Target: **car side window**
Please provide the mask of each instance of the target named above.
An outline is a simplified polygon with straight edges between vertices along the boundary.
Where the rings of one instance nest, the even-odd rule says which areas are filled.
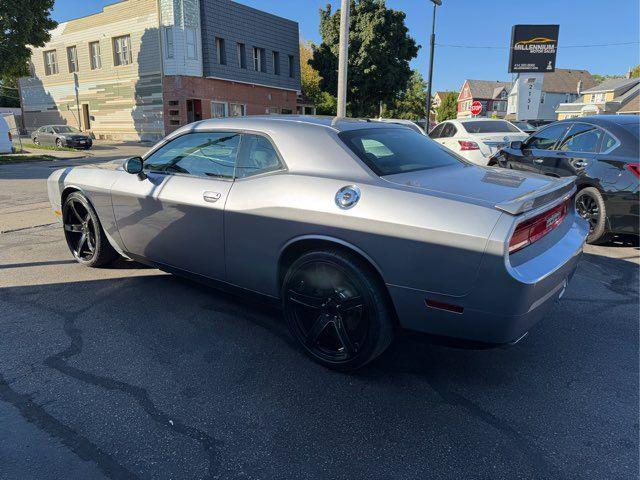
[[[556,124],[543,129],[531,136],[526,142],[524,148],[531,149],[551,150],[555,145],[563,136],[567,128],[567,124]]]
[[[144,160],[144,169],[151,172],[178,173],[219,178],[233,178],[240,144],[241,134],[234,132],[205,132],[201,133],[193,133],[180,136],[161,147]]]
[[[617,139],[607,132],[603,132],[604,134],[600,149],[600,152],[607,152],[617,144]]]
[[[443,129],[442,137],[453,137],[457,132],[457,130],[455,126],[451,123],[447,123]]]
[[[263,136],[250,134],[243,134],[242,141],[241,152],[238,158],[235,173],[236,178],[242,178],[261,173],[278,170],[282,167],[279,157],[270,141]]]
[[[434,128],[430,133],[429,136],[432,138],[440,138],[442,134],[442,131],[445,125],[441,123],[435,127]]]
[[[595,126],[582,123],[574,123],[570,128],[558,148],[561,151],[567,151],[589,153],[595,153],[598,149],[598,145],[603,131],[596,127]]]

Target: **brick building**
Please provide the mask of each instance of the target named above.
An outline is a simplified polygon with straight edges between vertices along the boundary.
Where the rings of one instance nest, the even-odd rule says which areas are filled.
[[[299,36],[297,23],[229,0],[127,0],[107,6],[96,14],[62,23],[52,32],[51,40],[43,47],[32,49],[32,75],[19,80],[25,127],[31,131],[45,124],[69,124],[94,133],[97,138],[155,140],[187,123],[212,117],[278,113],[301,113],[298,98],[300,93]]]

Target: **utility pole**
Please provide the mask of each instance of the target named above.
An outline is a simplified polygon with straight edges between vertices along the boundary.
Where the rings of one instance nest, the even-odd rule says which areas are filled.
[[[432,29],[430,40],[430,59],[428,77],[427,102],[427,113],[426,124],[425,128],[428,134],[430,125],[431,103],[432,83],[433,67],[434,57],[435,35],[436,7],[442,5],[442,0],[430,0],[433,4]]]
[[[349,32],[349,16],[350,0],[342,0],[341,5],[339,47],[338,87],[337,96],[337,117],[346,117],[346,103],[347,81],[348,52]]]

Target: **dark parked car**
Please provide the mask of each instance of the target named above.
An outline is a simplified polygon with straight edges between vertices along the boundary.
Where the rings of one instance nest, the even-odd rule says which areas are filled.
[[[37,145],[44,145],[60,147],[67,147],[87,149],[91,148],[92,144],[92,140],[91,136],[81,131],[74,127],[66,125],[47,125],[40,128],[33,132],[32,137],[33,143]]]
[[[614,115],[602,115],[559,121],[542,128],[523,142],[513,142],[494,156],[488,164],[557,177],[577,176],[576,208],[579,214],[590,222],[589,243],[607,243],[613,234],[638,234],[640,199],[639,187],[640,171],[639,145],[640,119],[636,116]]]

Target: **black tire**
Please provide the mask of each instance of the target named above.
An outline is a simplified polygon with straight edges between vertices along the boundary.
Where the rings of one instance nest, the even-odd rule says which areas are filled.
[[[62,214],[65,237],[69,248],[75,259],[80,263],[89,267],[99,267],[107,264],[117,259],[119,255],[109,242],[102,228],[96,213],[85,196],[78,192],[73,192],[66,198],[62,210]]]
[[[34,137],[33,139],[33,143],[37,146],[39,146],[40,145],[38,140],[37,137]]]
[[[57,139],[56,140],[56,146],[57,148],[61,148],[63,147],[63,143],[61,139],[59,138]]]
[[[394,313],[383,284],[368,264],[353,254],[339,249],[307,252],[293,262],[287,272],[282,287],[282,297],[284,313],[290,332],[312,359],[326,367],[342,371],[350,371],[360,368],[381,354],[390,344],[394,336]]]
[[[587,239],[587,243],[592,244],[602,244],[606,243],[610,240],[611,236],[606,230],[606,207],[603,197],[597,189],[593,187],[586,187],[578,192],[575,199],[576,209],[579,215],[588,221],[590,230]]]

